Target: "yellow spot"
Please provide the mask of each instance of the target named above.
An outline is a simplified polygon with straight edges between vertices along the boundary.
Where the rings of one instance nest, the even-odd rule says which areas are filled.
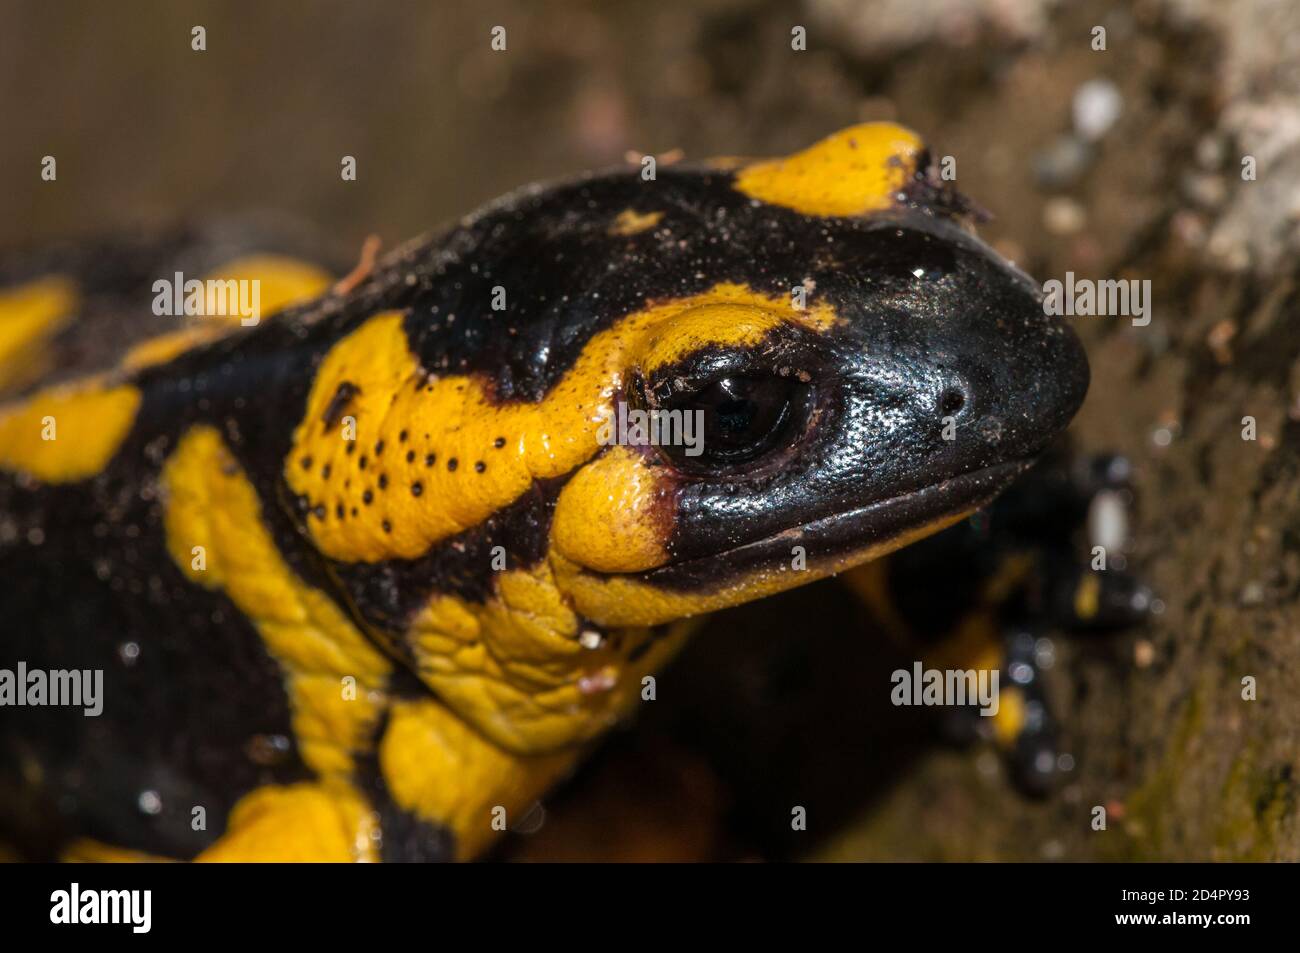
[[[889,208],[894,204],[898,193],[913,176],[925,145],[912,131],[890,123],[872,123],[854,126],[834,134],[803,151],[785,158],[759,162],[746,167],[735,177],[735,188],[752,198],[809,215],[824,216],[853,216]]]
[[[1100,607],[1100,598],[1101,588],[1099,576],[1090,573],[1083,575],[1075,592],[1074,609],[1077,617],[1082,620],[1089,620],[1096,616]]]
[[[645,231],[654,227],[663,217],[664,213],[660,211],[645,213],[641,213],[629,208],[620,213],[608,230],[610,235],[623,236],[631,236]]]
[[[540,402],[496,403],[480,378],[457,375],[427,380],[409,350],[400,313],[378,314],[333,347],[321,364],[284,468],[292,492],[306,497],[315,514],[307,521],[311,537],[323,553],[337,560],[368,562],[419,556],[432,544],[472,527],[529,491],[537,480],[563,476],[598,454],[600,426],[614,413],[614,398],[629,371],[646,359],[665,360],[713,342],[744,345],[782,320],[823,331],[837,319],[827,304],[800,311],[787,299],[759,294],[744,286],[723,283],[703,294],[653,303],[592,337],[572,367]],[[347,417],[355,421],[355,442],[348,439]],[[339,408],[338,394],[352,396]]]
[[[105,388],[99,379],[87,379],[76,384],[41,391],[17,404],[0,408],[0,468],[27,473],[49,483],[73,482],[91,477],[102,471],[114,455],[129,432],[139,406],[141,394],[134,386],[126,385]]]
[[[284,256],[269,254],[259,254],[242,257],[229,262],[204,277],[207,294],[204,317],[238,326],[242,316],[229,308],[221,309],[211,282],[258,281],[260,317],[265,318],[289,306],[311,300],[328,289],[334,278],[316,265]]]
[[[577,750],[539,756],[520,756],[501,750],[434,701],[395,702],[379,751],[379,763],[387,786],[396,804],[426,821],[447,827],[455,834],[458,859],[472,858],[491,842],[499,832],[492,827],[494,808],[504,808],[507,826],[513,824],[551,784],[570,769],[578,754]]]
[[[201,862],[372,862],[378,860],[378,820],[365,800],[345,785],[301,783],[288,786],[267,786],[258,788],[241,798],[230,813],[227,832],[195,859]]]
[[[284,256],[254,255],[234,260],[207,276],[204,280],[222,283],[245,280],[259,280],[259,320],[263,320],[289,306],[307,301],[324,292],[333,280],[328,273],[314,265]],[[223,337],[242,326],[242,316],[229,306],[229,302],[239,300],[237,286],[226,286],[224,306],[213,285],[205,284],[206,296],[203,314],[190,317],[188,326],[147,339],[132,347],[122,359],[121,365],[127,372],[166,363],[196,347]]]
[[[613,447],[603,456],[578,471],[562,490],[552,519],[551,538],[557,552],[576,563],[600,572],[637,572],[664,565],[669,560],[665,545],[673,525],[673,503],[669,489],[661,485],[663,468],[646,467],[644,455],[625,447]]]
[[[924,655],[925,667],[935,669],[1000,669],[1004,661],[1003,643],[1000,637],[995,611],[988,608],[979,608],[963,615],[953,631]]]
[[[1011,746],[1024,728],[1026,717],[1026,709],[1024,695],[1020,689],[1003,687],[998,694],[999,707],[997,713],[992,716],[993,720],[994,737],[999,745],[1005,748]]]
[[[19,286],[0,291],[0,391],[14,390],[37,378],[48,365],[43,350],[55,333],[66,324],[77,306],[77,296],[72,281],[58,277],[47,277]]]
[[[301,582],[284,561],[265,526],[257,493],[229,453],[216,430],[203,425],[187,432],[163,468],[165,540],[173,560],[192,581],[207,588],[224,591],[261,634],[269,652],[285,670],[293,727],[305,763],[323,776],[344,777],[352,770],[354,753],[367,750],[373,729],[386,702],[385,686],[391,666],[327,595]],[[205,568],[195,568],[194,547],[203,547]],[[355,692],[345,694],[343,678],[355,678]]]

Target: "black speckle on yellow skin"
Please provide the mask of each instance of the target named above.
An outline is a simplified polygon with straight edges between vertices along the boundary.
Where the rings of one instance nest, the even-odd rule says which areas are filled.
[[[664,168],[653,183],[625,170],[518,192],[474,214],[449,233],[399,249],[357,286],[290,308],[258,327],[197,343],[165,360],[117,362],[112,381],[139,398],[102,458],[53,480],[42,477],[39,446],[0,459],[0,572],[24,584],[6,589],[0,611],[32,623],[6,636],[6,652],[38,667],[104,667],[106,714],[92,725],[33,710],[3,727],[4,772],[42,777],[48,801],[76,804],[48,833],[50,843],[81,837],[180,858],[473,856],[492,840],[492,807],[523,810],[639,699],[640,681],[675,652],[695,616],[840,571],[935,531],[995,495],[1069,420],[1086,389],[1087,365],[1070,330],[1043,315],[1031,284],[952,218],[963,204],[930,176],[921,142],[898,126],[858,126],[783,161]],[[600,426],[618,404],[687,406],[722,380],[758,381],[786,401],[762,453],[686,460],[662,448],[602,443]],[[188,829],[190,804],[214,805],[207,833]],[[158,790],[165,810],[142,818],[135,797]],[[944,410],[958,417],[957,439],[942,439]],[[793,547],[806,550],[807,569],[791,568]],[[139,651],[126,665],[118,648],[129,640]],[[248,755],[282,751],[269,766]]]

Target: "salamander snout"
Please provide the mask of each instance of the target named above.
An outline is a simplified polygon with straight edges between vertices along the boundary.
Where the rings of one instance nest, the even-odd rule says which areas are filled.
[[[1039,291],[1031,279],[973,236],[947,222],[912,219],[906,227],[889,229],[883,250],[862,246],[866,291],[856,302],[848,333],[855,343],[843,362],[847,375],[860,381],[861,393],[873,412],[861,420],[873,439],[893,445],[890,459],[906,456],[932,479],[1034,457],[1067,426],[1084,399],[1090,378],[1086,355],[1072,328],[1058,317],[1045,313]]]
[[[1087,356],[1072,328],[1043,313],[1035,296],[1022,287],[1007,287],[993,313],[981,313],[937,332],[939,359],[932,371],[933,379],[917,398],[927,404],[942,440],[970,466],[1030,458],[1042,451],[1070,422],[1085,397],[1089,381]]]

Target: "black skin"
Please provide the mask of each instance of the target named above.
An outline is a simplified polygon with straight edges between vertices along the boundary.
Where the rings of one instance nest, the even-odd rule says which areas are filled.
[[[811,559],[983,502],[1003,487],[1069,420],[1087,388],[1087,361],[1069,328],[1044,316],[1030,282],[959,227],[921,183],[888,219],[817,219],[754,202],[732,189],[728,172],[676,167],[651,184],[623,171],[509,196],[440,236],[404,247],[347,295],[331,295],[138,375],[143,401],[134,428],[103,473],[83,483],[49,488],[0,474],[0,514],[13,530],[0,541],[0,614],[22,623],[5,627],[4,660],[41,668],[103,668],[108,705],[97,720],[29,708],[6,720],[0,740],[0,777],[12,796],[7,826],[27,836],[32,853],[48,853],[69,836],[86,835],[175,856],[190,856],[221,834],[225,809],[255,785],[303,777],[276,668],[252,628],[226,598],[186,583],[164,550],[155,481],[163,460],[189,426],[216,426],[254,484],[285,561],[384,643],[434,591],[481,598],[491,577],[485,547],[500,543],[523,565],[540,557],[560,481],[543,486],[486,522],[412,560],[350,565],[321,558],[300,531],[308,515],[286,489],[281,469],[318,363],[332,345],[379,310],[406,309],[409,343],[428,371],[483,375],[499,401],[536,401],[565,373],[592,335],[651,301],[697,294],[726,281],[785,298],[793,285],[811,278],[809,305],[827,301],[846,320],[827,335],[793,334],[780,342],[779,358],[809,374],[808,421],[757,464],[724,475],[687,475],[671,551],[680,563],[645,576],[657,585],[706,586],[768,558],[775,534],[802,526]],[[150,280],[174,271],[174,257],[158,255],[123,272],[125,285],[91,284],[93,295],[114,294],[144,313]],[[407,825],[404,843],[384,842],[403,856],[442,856],[445,834]],[[615,217],[626,208],[664,214],[656,228],[624,238],[606,234]],[[19,779],[19,765],[33,757],[43,766],[47,788],[34,797]],[[165,809],[158,816],[139,813],[135,793],[158,790]],[[209,806],[208,830],[191,830],[188,804]],[[374,778],[361,778],[386,816],[395,811]],[[508,289],[509,310],[494,313],[489,306],[495,285]],[[276,736],[289,743],[254,757],[255,739]],[[941,439],[942,417],[957,417],[956,440]],[[128,641],[139,646],[139,659],[126,663],[118,649]],[[73,271],[97,268],[95,255],[72,260]],[[103,340],[102,367],[111,365],[115,348]]]

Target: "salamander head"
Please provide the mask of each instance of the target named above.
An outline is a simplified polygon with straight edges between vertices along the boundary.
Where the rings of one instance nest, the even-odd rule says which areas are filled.
[[[843,569],[926,535],[965,516],[1004,489],[1069,422],[1086,394],[1089,365],[1071,328],[1045,314],[1032,281],[971,234],[956,213],[963,201],[928,177],[920,144],[897,126],[867,126],[839,134],[798,156],[730,171],[727,185],[749,199],[730,207],[718,237],[732,240],[738,264],[726,276],[749,273],[748,289],[788,289],[786,295],[738,292],[733,285],[716,285],[656,320],[628,349],[626,372],[602,442],[611,445],[574,475],[559,497],[552,528],[553,555],[581,612],[606,622],[657,622],[754,598]]]

